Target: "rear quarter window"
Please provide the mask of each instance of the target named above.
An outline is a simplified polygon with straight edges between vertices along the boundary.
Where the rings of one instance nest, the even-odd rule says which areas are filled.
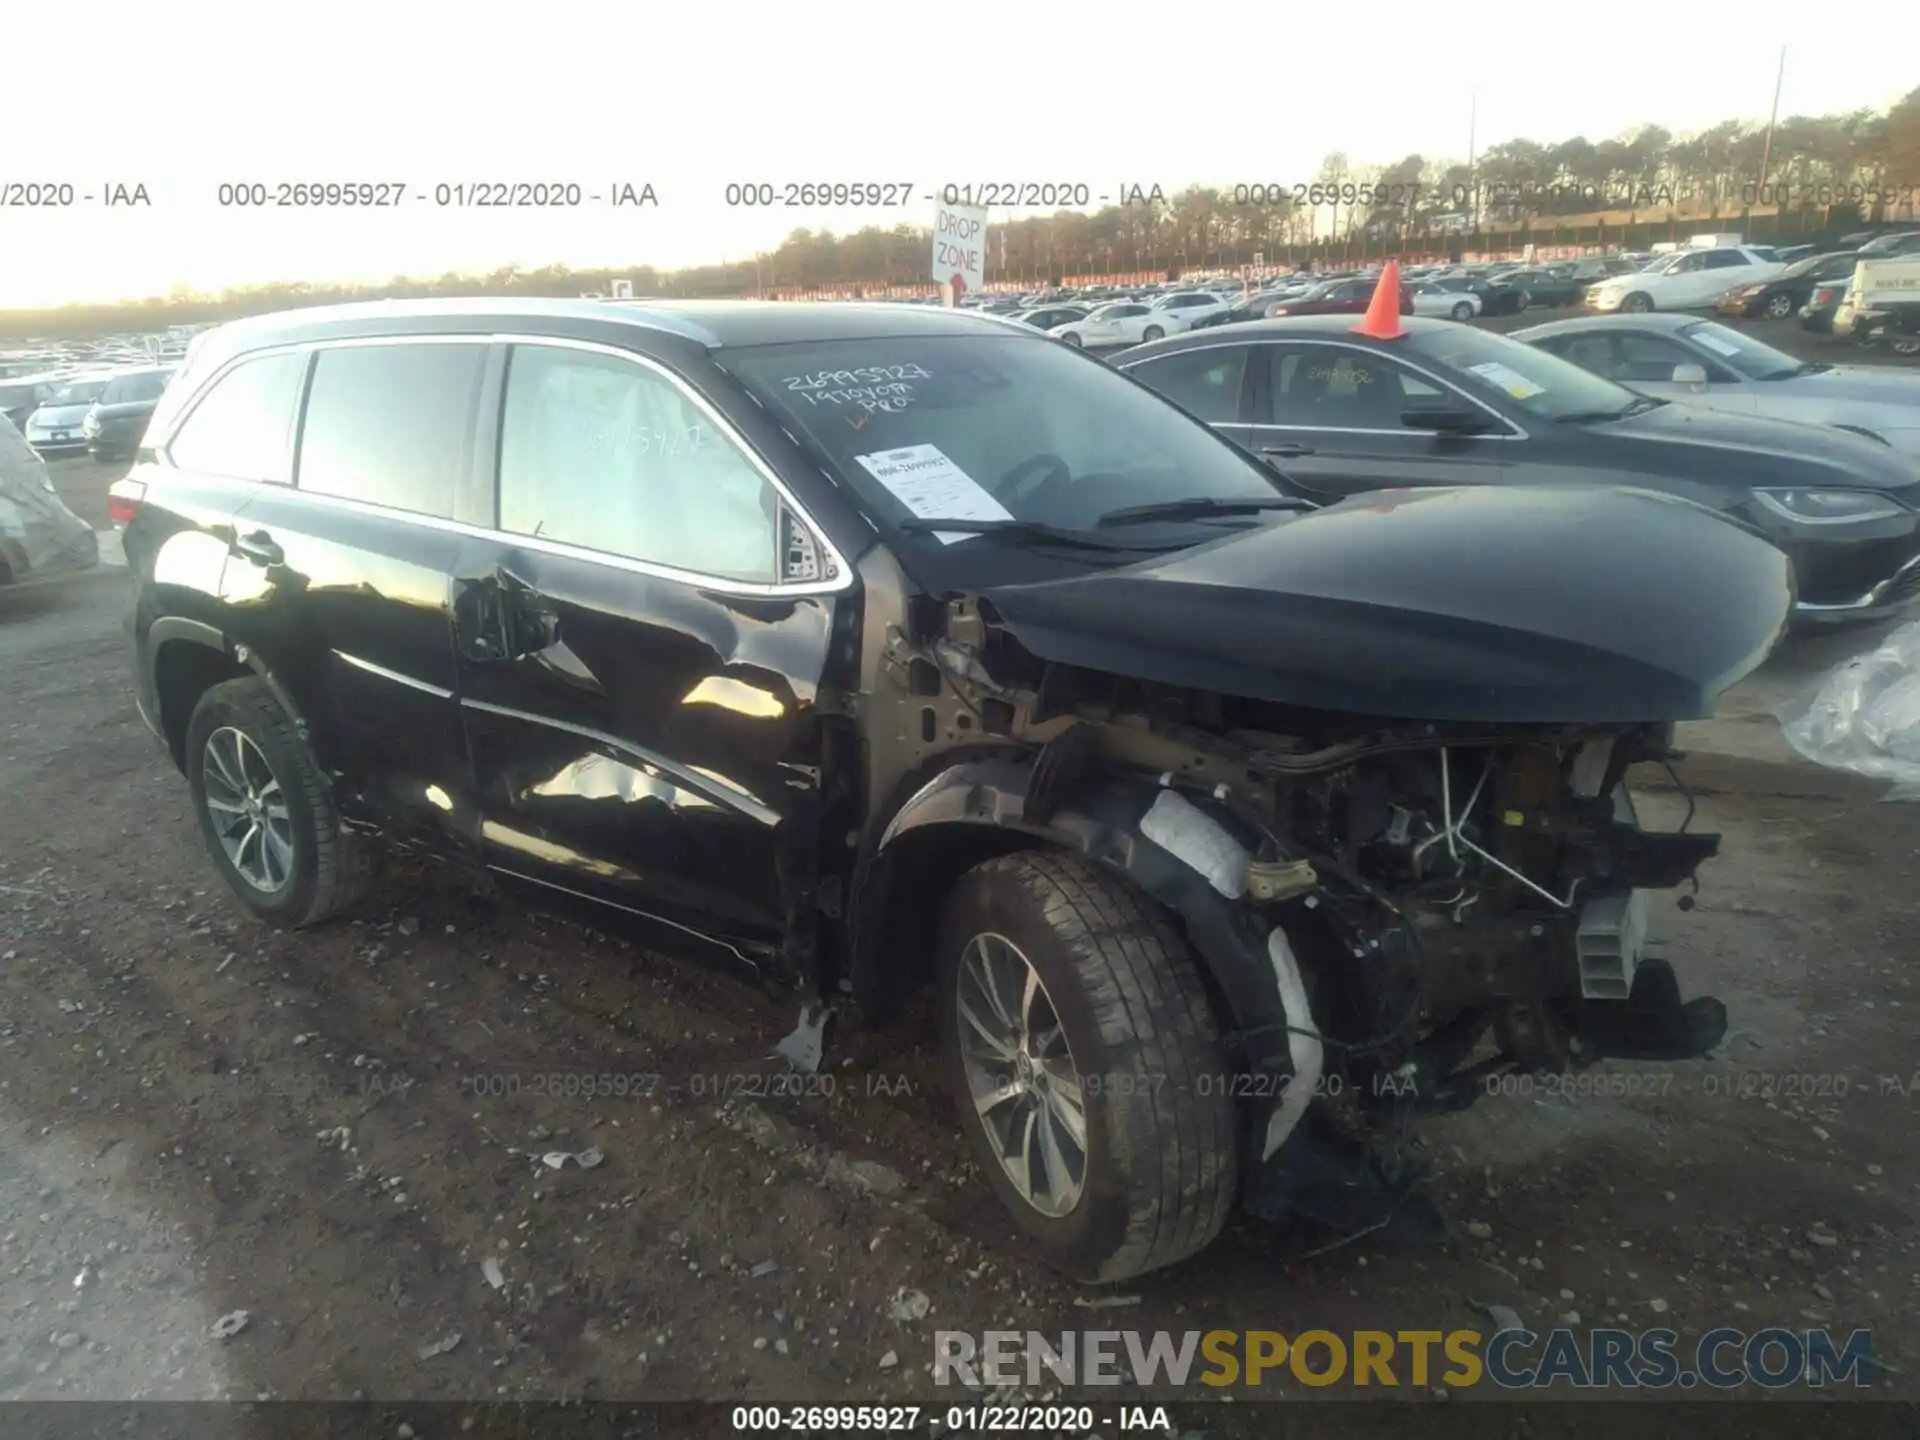
[[[305,354],[284,352],[242,361],[226,371],[194,405],[166,448],[169,457],[177,466],[207,474],[284,484],[291,480],[291,433],[306,363]]]

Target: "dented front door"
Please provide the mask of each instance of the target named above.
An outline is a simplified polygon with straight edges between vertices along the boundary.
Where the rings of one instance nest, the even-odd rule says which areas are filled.
[[[453,577],[454,644],[461,714],[476,773],[487,864],[510,874],[611,902],[705,934],[774,940],[783,926],[783,850],[816,788],[814,699],[828,656],[836,596],[782,568],[785,514],[763,468],[737,444],[721,416],[698,403],[658,365],[587,347],[515,345],[505,373],[497,463],[497,530],[469,540]]]

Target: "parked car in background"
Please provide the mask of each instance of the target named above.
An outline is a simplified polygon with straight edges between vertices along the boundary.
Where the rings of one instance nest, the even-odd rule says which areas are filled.
[[[1167,293],[1150,302],[1151,307],[1176,322],[1167,327],[1167,334],[1188,328],[1195,322],[1210,315],[1221,313],[1237,301],[1242,292],[1236,284],[1230,293],[1208,290],[1198,290]]]
[[[1507,271],[1497,271],[1490,274],[1474,274],[1440,279],[1434,283],[1471,295],[1479,301],[1481,315],[1497,316],[1521,313],[1526,310],[1531,302],[1525,287],[1508,283],[1502,278]]]
[[[1481,313],[1482,303],[1480,296],[1470,291],[1452,290],[1432,281],[1414,280],[1405,286],[1412,298],[1413,314],[1420,316],[1446,318],[1462,321],[1469,320]]]
[[[148,422],[175,371],[172,366],[128,370],[113,377],[85,417],[82,428],[88,454],[98,460],[115,460],[133,456]]]
[[[1859,252],[1839,251],[1807,256],[1789,264],[1771,278],[1755,280],[1732,288],[1722,295],[1715,307],[1720,313],[1750,318],[1785,319],[1795,314],[1811,299],[1814,289],[1824,281],[1838,281],[1843,285],[1851,275]]]
[[[1920,231],[1887,232],[1876,236],[1860,245],[1858,251],[1860,258],[1873,259],[1883,259],[1920,253]]]
[[[1159,338],[1184,328],[1184,323],[1137,300],[1105,303],[1093,309],[1083,318],[1050,328],[1046,333],[1070,345],[1088,348],[1110,348]]]
[[[1844,299],[1850,277],[1820,282],[1814,287],[1806,303],[1797,312],[1801,329],[1818,334],[1831,334],[1835,315]]]
[[[795,998],[860,1005],[863,1050],[887,1054],[886,1019],[933,1011],[939,1072],[965,1143],[1027,1255],[1086,1283],[1118,1283],[1205,1249],[1241,1205],[1374,1231],[1422,1202],[1424,1176],[1399,1170],[1416,1072],[1443,1114],[1490,1092],[1478,1055],[1498,1043],[1528,1075],[1623,1054],[1658,1063],[1702,1057],[1726,1038],[1725,1006],[1681,997],[1675,970],[1622,931],[1637,891],[1683,886],[1718,848],[1718,836],[1642,829],[1622,778],[1766,659],[1792,600],[1781,552],[1698,508],[1612,489],[1462,492],[1315,510],[1250,455],[1111,368],[1019,326],[929,307],[498,300],[373,303],[266,315],[217,333],[162,400],[139,465],[125,480],[134,697],[190,798],[210,868],[249,916],[282,929],[320,924],[370,893],[383,841],[482,873],[502,892],[599,904],[602,921],[780,983]],[[1445,840],[1444,876],[1414,868],[1412,849]],[[1337,1117],[1300,1102],[1314,1090],[1343,1097]],[[1246,1094],[1241,1075],[1289,1078]]]
[[[1268,317],[1360,314],[1365,312],[1374,292],[1376,282],[1370,277],[1358,276],[1327,281],[1308,290],[1299,296],[1284,300],[1268,309]],[[1414,313],[1414,301],[1410,289],[1402,284],[1401,314]]]
[[[1728,290],[1750,282],[1769,280],[1786,267],[1761,255],[1749,246],[1726,246],[1675,251],[1652,269],[1614,278],[1588,290],[1586,305],[1602,312],[1640,313],[1652,310],[1710,309]]]
[[[1326,319],[1277,320],[1161,341],[1120,356],[1117,366],[1273,463],[1300,495],[1326,502],[1382,488],[1508,484],[1617,485],[1658,491],[1711,507],[1758,529],[1792,556],[1798,578],[1800,623],[1877,618],[1897,612],[1920,593],[1920,462],[1878,441],[1833,428],[1732,414],[1637,393],[1540,348],[1476,326],[1416,318],[1402,321],[1404,337],[1384,340],[1358,335],[1349,322]]]
[[[0,415],[0,586],[9,586],[89,569],[99,564],[98,538],[94,530],[60,500],[43,459],[31,448],[12,421]]]
[[[1034,328],[1044,330],[1086,319],[1091,310],[1088,306],[1069,304],[1051,304],[1038,308],[1017,312],[1010,317]]]
[[[1521,290],[1525,297],[1525,308],[1537,306],[1558,307],[1574,304],[1580,299],[1584,287],[1573,279],[1570,273],[1547,267],[1532,267],[1506,273],[1498,278],[1500,284]]]
[[[82,430],[87,414],[111,381],[108,374],[95,374],[81,377],[71,377],[58,384],[29,417],[24,429],[26,441],[43,457],[82,453],[87,445]]]
[[[1681,315],[1659,314],[1631,316],[1589,316],[1513,331],[1511,338],[1536,346],[1644,394],[1738,414],[1836,427],[1867,436],[1920,458],[1920,373],[1889,366],[1853,366],[1806,362],[1718,322]]]
[[[58,387],[61,377],[30,373],[0,381],[0,414],[13,423],[16,428],[23,430],[29,417]]]

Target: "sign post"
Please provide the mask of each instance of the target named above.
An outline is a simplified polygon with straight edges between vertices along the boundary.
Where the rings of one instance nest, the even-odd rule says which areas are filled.
[[[942,303],[949,307],[957,306],[963,294],[983,290],[987,226],[986,207],[942,205],[937,208],[933,239],[931,278],[942,287]]]

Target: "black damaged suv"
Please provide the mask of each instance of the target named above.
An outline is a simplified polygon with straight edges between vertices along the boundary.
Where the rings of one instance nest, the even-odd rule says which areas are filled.
[[[1783,554],[1695,505],[1623,490],[1378,492],[1318,511],[1280,492],[1266,467],[1132,380],[1023,326],[920,306],[534,301],[377,304],[275,314],[201,335],[114,495],[137,585],[132,625],[139,706],[188,781],[211,858],[242,905],[267,923],[308,926],[349,907],[390,848],[455,859],[500,882],[597,901],[683,946],[748,963],[879,1019],[930,983],[958,1114],[993,1188],[1047,1260],[1074,1277],[1113,1281],[1204,1247],[1236,1204],[1356,1227],[1398,1210],[1412,1180],[1372,1142],[1417,1114],[1467,1104],[1500,1071],[1698,1055],[1725,1031],[1717,1001],[1681,1001],[1672,968],[1642,955],[1646,892],[1689,881],[1718,838],[1642,831],[1624,777],[1768,654],[1793,600]]]

